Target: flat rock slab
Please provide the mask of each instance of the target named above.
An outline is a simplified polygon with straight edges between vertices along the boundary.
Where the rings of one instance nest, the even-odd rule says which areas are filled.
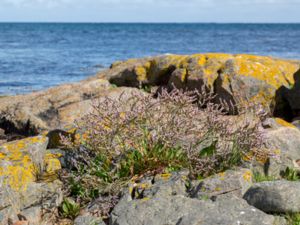
[[[251,205],[265,212],[270,213],[296,213],[300,212],[300,182],[285,181],[275,181],[258,183],[253,186],[245,193],[244,198]]]
[[[110,85],[108,81],[94,77],[77,83],[61,85],[47,90],[32,93],[24,95],[11,96],[0,98],[0,128],[2,128],[8,136],[12,135],[31,136],[42,132],[64,127],[71,124],[76,120],[79,119],[86,114],[92,109],[92,103],[98,98],[108,96],[112,98],[116,98],[125,91],[130,93],[130,89],[126,88],[116,88]]]
[[[192,197],[201,199],[204,198],[210,198],[221,195],[228,194],[233,194],[241,198],[247,190],[252,186],[252,181],[253,175],[250,169],[239,169],[237,170],[229,170],[215,175],[200,181],[193,182],[194,186],[190,193]]]
[[[195,225],[203,224],[208,225],[259,225],[257,224],[264,225],[285,224],[285,221],[277,218],[271,215],[268,215],[257,209],[248,205],[246,201],[234,196],[219,198],[214,202],[210,200],[201,200],[185,197],[180,195],[138,200],[118,204],[112,212],[110,223],[112,225]]]

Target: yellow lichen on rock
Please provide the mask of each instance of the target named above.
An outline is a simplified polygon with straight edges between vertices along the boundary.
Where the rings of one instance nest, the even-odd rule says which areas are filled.
[[[282,60],[278,60],[268,57],[261,56],[245,55],[236,55],[235,60],[236,64],[238,68],[237,74],[244,76],[249,76],[259,80],[264,81],[268,84],[276,88],[278,88],[283,85],[287,87],[294,84],[294,74],[299,68],[299,66],[295,64],[288,61]]]
[[[45,172],[48,174],[54,174],[58,172],[58,171],[62,169],[61,164],[59,158],[63,156],[60,154],[53,154],[49,153],[45,155],[45,165],[46,163]]]
[[[264,82],[277,89],[281,86],[289,87],[294,84],[294,74],[299,68],[299,64],[291,61],[277,59],[265,56],[261,56],[241,54],[236,55],[219,53],[207,53],[205,54],[196,54],[188,56],[186,55],[167,55],[150,58],[145,63],[145,59],[141,62],[136,59],[134,60],[129,60],[123,63],[123,66],[132,64],[135,65],[133,70],[138,81],[143,82],[156,82],[155,79],[163,79],[163,76],[167,76],[167,71],[171,72],[175,69],[185,69],[188,71],[193,70],[202,71],[202,74],[197,74],[203,78],[207,85],[212,87],[214,82],[220,73],[230,76],[239,76],[250,77]]]
[[[293,128],[297,129],[297,127],[290,123],[280,118],[275,118],[275,122],[279,125],[285,127]]]
[[[168,180],[171,176],[173,174],[167,173],[163,174],[162,173],[159,177],[164,180]]]
[[[46,149],[48,142],[48,138],[44,136],[38,136],[25,139],[4,144],[0,148],[0,173],[1,185],[7,185],[11,188],[17,191],[26,190],[29,183],[36,181],[39,167],[34,160],[37,160],[37,155],[31,155],[34,154],[30,151],[34,150],[36,154],[41,154],[41,158],[45,161],[40,163],[46,165],[45,169],[45,173],[53,173],[61,168],[58,155],[50,154],[45,155]]]
[[[248,182],[250,182],[252,179],[252,175],[251,171],[246,171],[243,175],[243,179]]]
[[[185,88],[190,89],[200,88],[203,84],[213,89],[220,98],[229,99],[228,94],[232,97],[240,97],[242,101],[260,103],[267,111],[272,111],[277,90],[282,87],[289,88],[293,87],[295,80],[294,76],[300,67],[300,63],[295,61],[283,60],[265,56],[260,56],[240,54],[205,53],[207,54],[181,55],[167,55],[138,60],[131,60],[124,62],[121,67],[126,70],[120,70],[115,76],[111,77],[111,82],[121,86],[137,86],[141,84],[154,85],[163,85],[167,84],[171,87]],[[128,72],[131,67],[134,69],[132,75]]]
[[[35,177],[34,172],[35,168],[31,162],[29,163],[24,164],[26,165],[8,165],[10,164],[3,166],[3,164],[0,168],[0,176],[3,180],[1,185],[9,185],[9,187],[15,190],[24,190],[27,188],[27,184],[35,181]]]
[[[221,180],[225,180],[225,177],[226,173],[224,172],[219,173],[218,175],[220,179]]]
[[[135,72],[136,76],[137,74],[137,78],[139,81],[143,81],[147,79],[147,71],[145,67],[143,66],[138,66],[134,68]]]

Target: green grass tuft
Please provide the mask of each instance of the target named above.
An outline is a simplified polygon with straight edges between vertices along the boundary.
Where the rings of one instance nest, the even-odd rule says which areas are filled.
[[[80,205],[78,204],[73,200],[69,198],[65,198],[62,203],[61,207],[60,208],[60,213],[64,218],[73,219],[74,219],[79,215],[80,211]]]
[[[277,179],[273,176],[267,176],[263,174],[256,172],[253,174],[253,179],[255,183],[258,183],[268,181],[274,181]]]
[[[282,175],[283,178],[290,181],[299,181],[300,179],[299,172],[294,169],[288,167],[287,169],[286,167],[286,169]]]
[[[286,215],[287,224],[290,225],[300,225],[300,213],[293,213],[295,214],[290,214]]]

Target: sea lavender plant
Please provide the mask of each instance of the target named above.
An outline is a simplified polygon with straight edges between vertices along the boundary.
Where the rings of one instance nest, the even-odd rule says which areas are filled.
[[[170,92],[162,90],[154,99],[152,95],[137,91],[129,95],[124,93],[116,99],[103,98],[93,104],[93,111],[77,122],[77,127],[85,136],[84,140],[72,144],[73,164],[76,171],[73,175],[71,189],[75,187],[74,182],[81,196],[87,196],[86,191],[95,198],[102,194],[117,195],[123,185],[133,177],[172,171],[184,168],[189,168],[191,177],[207,176],[241,164],[244,156],[251,151],[255,154],[266,154],[260,150],[263,143],[261,138],[259,112],[256,106],[234,105],[237,111],[237,116],[229,116],[228,113],[233,105],[219,100],[217,105],[215,100],[216,96],[205,88],[201,90],[186,92],[176,89]]]

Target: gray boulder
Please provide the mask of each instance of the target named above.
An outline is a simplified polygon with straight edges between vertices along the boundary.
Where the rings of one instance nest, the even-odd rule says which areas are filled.
[[[246,169],[242,169],[235,171],[229,171],[206,179],[202,181],[207,189],[197,189],[197,186],[193,186],[194,182],[190,182],[185,171],[177,173],[159,175],[136,182],[130,185],[129,189],[125,191],[123,196],[119,202],[112,211],[109,225],[194,225],[198,224],[213,225],[226,225],[241,224],[245,225],[260,224],[281,225],[285,224],[285,220],[267,214],[247,204],[247,202],[238,196],[242,196],[242,193],[251,185],[252,175],[250,171]],[[215,198],[202,198],[204,194]]]
[[[7,224],[8,221],[18,221],[19,218],[25,219],[26,221],[30,222],[30,225],[51,224],[52,222],[47,223],[48,218],[50,220],[52,219],[47,217],[56,212],[57,208],[62,202],[63,196],[61,188],[62,186],[61,182],[56,180],[51,183],[29,183],[27,189],[22,192],[17,192],[11,189],[5,188],[0,195],[0,224]]]
[[[280,181],[276,181],[257,183],[252,187],[245,193],[244,198],[249,204],[265,212],[270,213],[296,213],[300,212],[300,182],[295,182],[282,180]]]
[[[240,225],[258,225],[256,224],[264,225],[285,224],[284,219],[279,219],[271,215],[268,215],[257,209],[248,205],[246,201],[235,196],[220,197],[214,202],[210,200],[201,200],[185,197],[180,195],[148,199],[144,199],[131,201],[126,204],[118,204],[111,214],[110,225],[196,225],[200,224],[211,225],[231,225],[235,224]]]
[[[253,175],[250,169],[239,169],[237,170],[229,170],[225,172],[221,173],[215,175],[200,181],[193,182],[193,187],[191,191],[191,196],[199,199],[216,197],[217,196],[227,194],[233,194],[241,198],[247,190],[252,186],[252,181]]]
[[[300,159],[300,131],[295,127],[291,127],[285,126],[287,127],[282,127],[275,129],[270,129],[266,130],[266,138],[270,146],[270,150],[274,152],[273,157],[270,157],[269,161],[265,164],[264,171],[267,175],[271,176],[278,177],[282,171],[285,171],[287,167],[293,168],[300,171],[300,166],[298,163]]]
[[[188,190],[190,183],[188,177],[188,171],[183,171],[179,172],[165,174],[161,174],[151,177],[144,178],[140,181],[129,184],[129,188],[124,191],[122,200],[126,199],[129,201],[136,199],[145,199],[149,198],[158,197],[172,196],[177,195],[188,196]]]

